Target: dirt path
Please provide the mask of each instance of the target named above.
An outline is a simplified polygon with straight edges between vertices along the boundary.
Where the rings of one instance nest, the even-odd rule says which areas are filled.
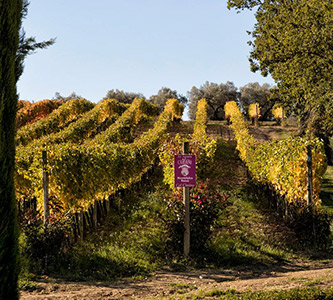
[[[299,266],[293,265],[275,269],[270,267],[267,271],[261,269],[241,270],[195,270],[187,272],[171,272],[167,270],[162,270],[157,272],[151,277],[139,281],[125,280],[109,283],[96,283],[57,282],[53,280],[47,280],[38,283],[35,290],[31,292],[25,291],[21,293],[21,299],[25,300],[40,299],[128,299],[141,299],[173,296],[208,292],[217,289],[221,290],[232,289],[240,291],[252,290],[252,291],[276,289],[286,289],[300,287],[333,287],[333,261],[327,261],[325,266],[320,266],[316,269],[295,271]]]

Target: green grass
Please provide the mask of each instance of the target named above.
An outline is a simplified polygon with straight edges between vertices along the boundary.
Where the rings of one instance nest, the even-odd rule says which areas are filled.
[[[29,292],[34,291],[39,289],[37,283],[34,281],[30,279],[26,278],[21,278],[19,281],[18,285],[20,290],[29,291]]]
[[[183,271],[190,267],[207,267],[217,268],[241,265],[278,264],[286,262],[293,257],[293,253],[278,241],[273,241],[262,229],[267,219],[252,201],[243,199],[247,196],[241,191],[232,194],[229,199],[230,203],[226,210],[215,224],[215,232],[212,239],[200,257],[192,257],[188,260],[175,256],[169,255],[165,252],[166,242],[166,229],[160,219],[160,214],[165,208],[162,190],[158,190],[153,193],[142,195],[136,198],[126,200],[133,203],[117,215],[112,215],[103,229],[96,234],[92,234],[87,240],[75,246],[68,256],[67,267],[59,271],[60,276],[76,280],[111,280],[123,277],[141,278],[150,275],[155,270],[162,266],[167,265],[175,271]]]
[[[197,300],[211,299],[230,300],[238,300],[236,299],[245,300],[316,300],[320,299],[325,300],[333,299],[333,287],[329,288],[307,287],[297,288],[282,290],[277,290],[255,291],[257,292],[249,291],[242,292],[234,289],[225,289],[227,290],[214,289],[208,292],[200,290],[196,291],[190,291],[186,293],[182,294],[176,294],[172,296],[162,297],[146,298],[147,300],[150,299],[188,300],[190,299]]]
[[[219,290],[215,290],[207,293],[202,296],[196,296],[191,299],[227,299],[231,300],[236,299],[246,300],[250,299],[265,300],[279,299],[284,300],[304,300],[327,299],[333,299],[333,288],[322,289],[318,288],[294,288],[296,289],[284,290],[261,291],[255,292],[248,291],[246,292],[238,292],[234,290],[225,290],[227,291]]]
[[[21,259],[23,263],[22,277],[23,281],[31,272],[40,275],[45,274],[62,279],[71,280],[82,280],[86,281],[95,280],[109,281],[124,277],[141,278],[147,276],[161,265],[165,265],[165,229],[158,214],[164,209],[163,193],[162,189],[154,190],[153,184],[159,184],[162,174],[160,169],[150,183],[152,192],[141,190],[127,194],[113,210],[103,225],[96,231],[88,232],[85,240],[72,245],[59,256],[48,260],[48,269],[41,269],[39,264],[25,256]]]
[[[195,285],[191,284],[189,284],[172,283],[170,284],[171,290],[168,292],[172,293],[183,294],[189,293],[191,291],[196,290],[199,288]]]
[[[287,248],[287,245],[282,243],[282,240],[274,238],[274,224],[271,227],[263,225],[268,223],[267,215],[266,217],[255,203],[249,200],[245,200],[246,196],[242,193],[238,194],[236,193],[230,197],[231,204],[226,208],[226,213],[221,215],[216,225],[215,235],[210,245],[210,248],[214,254],[213,266],[217,267],[226,266],[262,264],[277,264],[286,262],[292,258],[293,254],[291,250]]]
[[[232,141],[227,142],[222,140],[217,140],[216,161],[214,165],[210,170],[209,177],[218,188],[225,191],[230,191],[236,189],[245,184],[246,178],[246,173],[244,169],[243,165],[236,154],[235,147],[236,147],[236,143]]]
[[[76,245],[68,254],[66,263],[68,267],[58,271],[59,275],[74,280],[112,280],[123,277],[128,277],[141,278],[148,275],[161,265],[165,263],[163,252],[165,247],[164,228],[156,214],[156,209],[159,209],[163,199],[158,193],[147,193],[143,197],[133,195],[125,200],[132,204],[126,206],[126,210],[123,206],[121,211],[112,213],[106,223],[97,233],[93,233],[83,242]]]
[[[273,131],[279,136],[279,139],[286,139],[290,137],[295,136],[296,132],[296,128],[291,129],[287,127],[283,128],[280,128]]]
[[[69,280],[101,280],[106,281],[125,277],[142,278],[149,275],[162,266],[166,265],[175,270],[186,270],[187,266],[196,267],[225,267],[231,265],[241,265],[261,263],[274,263],[281,262],[287,259],[289,254],[282,248],[272,243],[264,232],[258,231],[258,226],[267,221],[252,201],[248,200],[241,187],[235,188],[241,176],[244,176],[241,166],[235,167],[240,162],[235,154],[234,144],[219,141],[217,152],[217,163],[211,175],[217,182],[219,189],[231,194],[230,202],[227,208],[215,225],[215,232],[213,238],[201,257],[192,257],[188,260],[166,253],[167,230],[161,218],[166,208],[164,200],[164,188],[161,184],[162,173],[157,172],[153,182],[157,187],[151,192],[144,190],[136,192],[126,196],[119,205],[119,211],[116,207],[103,226],[96,232],[89,233],[83,242],[78,242],[57,259],[55,264],[44,274]],[[29,266],[26,266],[25,274],[29,273]],[[30,268],[35,263],[30,261]]]

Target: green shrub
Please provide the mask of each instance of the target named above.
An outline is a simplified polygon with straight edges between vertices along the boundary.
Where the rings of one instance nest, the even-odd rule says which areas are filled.
[[[318,248],[327,248],[329,245],[330,230],[330,226],[332,218],[326,211],[322,210],[318,210],[312,211],[309,207],[304,208],[298,212],[295,212],[291,222],[289,226],[296,231],[295,232],[300,242],[306,246],[314,246]],[[297,208],[292,208],[295,210]]]
[[[214,224],[218,217],[222,212],[224,207],[226,206],[229,195],[217,192],[215,187],[211,186],[208,181],[198,185],[190,190],[190,238],[191,242],[190,255],[194,257],[203,252],[211,236]],[[169,253],[181,254],[183,250],[184,222],[184,207],[182,193],[182,189],[177,189],[174,191],[169,193],[165,198],[167,209],[163,219],[167,228],[168,238],[167,249]]]
[[[71,219],[66,215],[62,216],[54,212],[53,216],[48,219],[47,225],[44,225],[42,217],[40,213],[29,209],[24,215],[20,217],[20,225],[23,237],[22,255],[27,262],[28,268],[26,271],[38,273],[47,273],[53,270],[57,265],[60,259],[69,247],[69,240],[71,233]]]

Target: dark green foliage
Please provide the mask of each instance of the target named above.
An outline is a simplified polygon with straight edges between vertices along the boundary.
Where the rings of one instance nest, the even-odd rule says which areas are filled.
[[[242,87],[240,87],[240,102],[243,108],[245,113],[247,113],[250,104],[259,103],[260,109],[261,120],[271,120],[273,115],[272,114],[272,109],[275,103],[276,99],[272,97],[270,90],[271,90],[271,86],[265,82],[262,86],[257,82],[249,83]]]
[[[252,9],[252,8],[257,6],[263,2],[260,0],[228,0],[228,9],[233,8],[235,7],[239,9]]]
[[[17,211],[15,198],[14,181],[14,170],[15,148],[14,138],[15,132],[15,121],[17,106],[17,100],[16,83],[23,71],[23,63],[26,56],[39,48],[44,48],[54,43],[54,40],[37,44],[34,38],[26,38],[21,25],[22,18],[26,17],[28,1],[24,0],[3,0],[0,4],[0,175],[0,280],[0,299],[17,299],[18,255],[18,242]]]
[[[332,216],[330,216],[324,210],[314,211],[308,208],[304,208],[303,210],[294,212],[294,217],[289,226],[294,230],[300,243],[308,247],[315,247],[321,249],[325,249],[329,247],[330,225],[332,220]]]
[[[18,242],[17,211],[15,199],[14,182],[14,169],[15,147],[14,141],[15,127],[15,119],[17,104],[15,62],[19,39],[19,31],[21,24],[22,0],[2,0],[0,6],[0,299],[18,299],[17,287],[18,265]]]
[[[141,99],[145,99],[144,95],[140,93],[126,92],[125,91],[116,89],[117,90],[111,89],[113,90],[109,90],[104,98],[105,99],[114,99],[118,101],[119,102],[129,104],[133,102],[135,98]]]
[[[48,221],[47,226],[44,226],[42,215],[32,210],[28,210],[24,215],[20,216],[20,226],[23,236],[24,242],[24,246],[22,249],[22,254],[29,262],[29,272],[44,274],[49,272],[58,266],[59,261],[67,251],[69,247],[71,232],[71,220],[68,216],[56,211],[53,208],[51,217]]]
[[[318,0],[282,1],[228,0],[228,7],[239,9],[251,8],[257,6],[256,17],[257,22],[252,33],[253,41],[249,44],[253,46],[250,55],[251,71],[260,71],[265,76],[270,74],[277,83],[284,106],[291,112],[298,116],[302,126],[302,133],[307,131],[320,137],[328,137],[333,135],[333,104],[332,97],[333,83],[332,79],[333,65],[333,4],[331,0],[316,1]]]

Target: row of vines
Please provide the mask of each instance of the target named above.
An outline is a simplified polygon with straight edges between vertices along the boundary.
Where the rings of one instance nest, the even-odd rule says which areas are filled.
[[[314,205],[318,207],[320,203],[319,195],[321,179],[326,169],[326,162],[323,147],[323,143],[318,139],[307,139],[303,137],[291,137],[283,140],[261,143],[256,142],[253,136],[250,135],[246,122],[240,110],[235,101],[226,102],[225,109],[226,118],[230,119],[232,128],[234,132],[240,157],[245,163],[252,176],[259,182],[265,184],[269,184],[278,193],[284,196],[289,203],[305,206],[308,201],[307,186],[307,152],[306,148],[309,144],[312,149],[313,183],[313,199]]]
[[[31,124],[45,117],[49,114],[54,110],[60,107],[64,102],[56,100],[47,100],[39,101],[35,103],[32,103],[28,101],[23,100],[19,100],[17,106],[16,124],[16,128],[18,129],[26,125]]]
[[[41,137],[55,132],[60,131],[65,128],[71,123],[76,121],[86,113],[94,107],[94,104],[87,100],[83,99],[75,99],[64,104],[45,117],[33,123],[28,126],[24,126],[20,128],[17,132],[16,137],[16,145],[26,145],[35,140],[41,138]]]
[[[46,150],[48,154],[48,171],[50,175],[50,195],[60,200],[66,209],[87,209],[96,198],[102,198],[139,181],[155,162],[159,148],[172,122],[182,117],[183,107],[175,98],[168,101],[163,112],[157,118],[158,110],[156,106],[142,99],[136,99],[129,107],[112,100],[104,100],[96,105],[81,99],[67,102],[46,117],[34,123],[19,130],[17,136],[17,147],[15,180],[18,198],[37,197],[39,207],[42,202],[42,150]],[[150,124],[150,129],[134,139],[134,130],[139,124]]]
[[[172,188],[174,185],[174,155],[182,153],[182,146],[183,142],[188,141],[189,143],[189,154],[192,154],[196,156],[196,170],[197,178],[204,180],[206,177],[208,168],[212,165],[217,145],[216,141],[208,137],[206,130],[208,118],[207,117],[207,102],[205,99],[201,99],[198,103],[197,108],[196,118],[194,126],[194,131],[191,137],[185,136],[178,134],[174,137],[169,136],[160,151],[159,157],[163,167],[164,177],[164,182]]]

